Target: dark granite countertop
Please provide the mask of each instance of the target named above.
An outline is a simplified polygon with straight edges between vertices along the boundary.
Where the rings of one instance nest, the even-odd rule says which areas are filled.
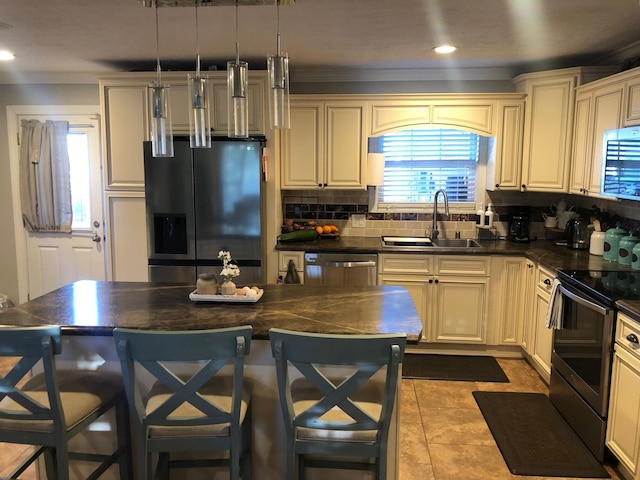
[[[602,256],[589,255],[588,250],[575,250],[562,246],[555,245],[553,241],[547,240],[537,240],[527,243],[517,243],[504,240],[477,240],[484,248],[447,249],[443,247],[431,250],[397,247],[386,247],[382,245],[379,237],[342,237],[336,239],[320,239],[309,242],[297,242],[279,243],[275,246],[275,250],[294,251],[301,251],[313,253],[326,252],[351,253],[416,253],[428,255],[491,255],[522,256],[528,258],[542,266],[555,271],[562,269],[573,269],[618,270],[627,271],[631,268],[614,262],[604,261]]]
[[[253,326],[253,339],[267,339],[269,329],[275,327],[307,332],[334,334],[370,334],[405,333],[410,343],[417,343],[421,336],[422,324],[408,291],[403,287],[385,286],[363,287],[333,287],[298,285],[271,285],[264,287],[263,297],[256,303],[191,302],[188,294],[194,290],[194,286],[157,284],[138,282],[107,282],[79,281],[0,313],[0,323],[6,325],[32,325],[55,324],[62,326],[65,334],[86,335],[110,335],[113,327],[165,330],[190,330],[226,327],[249,324]]]
[[[640,300],[622,300],[615,303],[619,311],[629,316],[633,320],[640,323]]]

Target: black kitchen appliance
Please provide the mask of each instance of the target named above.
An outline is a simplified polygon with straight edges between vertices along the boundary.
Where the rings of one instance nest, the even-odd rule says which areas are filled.
[[[191,149],[188,137],[174,137],[175,157],[151,157],[151,142],[144,142],[145,197],[146,201],[149,280],[153,282],[174,282],[195,284],[197,276],[202,273],[219,273],[222,267],[217,252],[227,249],[240,269],[240,278],[243,284],[254,284],[263,282],[261,227],[261,200],[262,196],[261,165],[264,138],[253,138],[242,140],[215,138],[210,149]]]
[[[509,223],[508,227],[507,240],[514,242],[520,242],[524,243],[530,241],[530,215],[528,211],[524,210],[513,210],[509,216]]]
[[[596,457],[601,461],[605,458],[605,438],[610,385],[616,310],[615,302],[622,299],[629,300],[640,300],[640,272],[610,270],[560,270],[557,276],[563,303],[561,324],[562,328],[554,331],[550,388],[550,400]]]
[[[569,219],[565,228],[565,232],[567,243],[567,247],[571,249],[588,249],[590,237],[591,232],[588,227],[589,223],[587,220],[581,218]]]

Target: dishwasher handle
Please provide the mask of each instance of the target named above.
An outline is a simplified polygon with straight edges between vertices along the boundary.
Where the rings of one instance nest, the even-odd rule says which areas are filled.
[[[327,267],[342,268],[370,267],[376,267],[376,262],[372,261],[337,261],[335,262],[328,262],[323,265]]]

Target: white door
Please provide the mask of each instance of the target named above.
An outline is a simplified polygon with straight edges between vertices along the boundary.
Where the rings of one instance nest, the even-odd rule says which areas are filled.
[[[60,113],[54,113],[51,107],[37,107],[13,107],[16,111],[15,120],[19,132],[20,121],[24,119],[51,120],[67,120],[70,125],[68,139],[71,170],[73,213],[72,234],[33,233],[23,229],[28,283],[28,298],[33,299],[60,287],[78,280],[106,280],[106,262],[103,225],[104,221],[101,179],[100,140],[100,126],[98,114],[64,113],[65,107],[60,107]]]

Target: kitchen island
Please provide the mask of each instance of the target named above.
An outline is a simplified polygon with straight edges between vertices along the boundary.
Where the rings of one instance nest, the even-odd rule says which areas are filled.
[[[408,291],[402,287],[331,287],[296,285],[265,286],[262,298],[256,303],[233,303],[191,302],[189,295],[195,288],[190,286],[129,282],[105,282],[81,281],[66,286],[0,314],[0,324],[26,326],[56,324],[62,327],[64,343],[61,364],[69,363],[78,368],[94,368],[120,370],[110,332],[116,327],[151,329],[164,331],[220,328],[238,325],[253,325],[253,338],[250,355],[246,358],[246,374],[253,384],[253,479],[283,479],[285,452],[283,442],[284,434],[277,390],[274,364],[268,340],[268,329],[275,327],[307,332],[341,334],[405,333],[410,343],[418,343],[421,336],[422,324]],[[393,425],[389,441],[389,471],[397,474],[398,429]],[[211,470],[187,472],[189,479],[208,478],[227,478],[226,473],[211,477]],[[370,478],[364,474],[345,471],[331,474],[337,480],[341,478]],[[84,439],[78,441],[93,445],[106,440]],[[322,478],[322,473],[311,470],[307,478]],[[397,424],[399,402],[393,419]]]

